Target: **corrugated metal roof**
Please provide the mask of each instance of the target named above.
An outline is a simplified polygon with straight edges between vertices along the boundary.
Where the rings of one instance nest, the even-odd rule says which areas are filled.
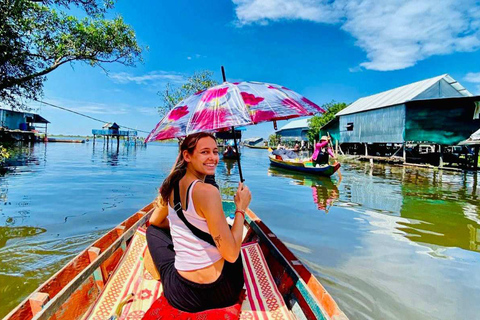
[[[279,129],[277,132],[280,131],[289,129],[308,128],[308,120],[311,118],[309,117],[310,118],[305,118],[291,121]]]
[[[373,95],[361,98],[357,100],[349,106],[335,115],[338,116],[361,112],[400,104],[413,100],[420,95],[439,82],[443,79],[446,86],[450,85],[459,96],[471,96],[473,95],[454,79],[447,74],[443,74],[443,75],[420,81],[396,88]],[[422,99],[426,99],[423,96]]]

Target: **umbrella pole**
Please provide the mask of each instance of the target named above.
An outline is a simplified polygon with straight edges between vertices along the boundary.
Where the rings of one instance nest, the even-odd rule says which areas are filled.
[[[223,66],[221,66],[222,75],[224,83],[225,82],[226,82],[225,70]]]
[[[232,125],[232,132],[234,139],[234,144],[237,154],[237,160],[239,171],[240,178],[240,182],[244,182],[243,176],[241,168],[240,157],[240,153],[237,144],[236,135],[234,127]]]

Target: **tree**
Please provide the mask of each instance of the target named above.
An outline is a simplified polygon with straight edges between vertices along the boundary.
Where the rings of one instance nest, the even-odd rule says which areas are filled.
[[[43,85],[46,79],[46,75],[64,64],[79,61],[87,63],[93,67],[98,66],[103,68],[102,64],[116,62],[129,66],[140,60],[142,50],[137,43],[135,34],[132,28],[125,23],[120,16],[110,20],[103,19],[106,10],[113,7],[113,1],[106,0],[0,0],[0,78],[0,100],[13,107],[23,107],[23,99],[38,99],[43,93]],[[63,7],[68,9],[70,4],[80,7],[87,13],[87,17],[80,19],[57,10]],[[48,6],[56,6],[56,10]]]
[[[195,93],[201,91],[218,84],[215,80],[211,79],[214,73],[215,72],[207,70],[199,71],[194,73],[191,77],[187,78],[186,82],[179,87],[175,87],[170,83],[167,84],[165,90],[157,93],[162,99],[162,105],[158,107],[158,111],[161,117],[162,117],[178,103],[182,100]]]
[[[312,142],[319,139],[320,129],[329,122],[335,118],[335,114],[339,112],[348,105],[344,103],[338,103],[333,101],[322,105],[322,108],[327,111],[323,115],[313,117],[308,120],[309,128],[307,135],[310,141]]]
[[[271,134],[268,138],[268,142],[269,146],[275,147],[279,144],[281,140],[281,136],[277,134]]]

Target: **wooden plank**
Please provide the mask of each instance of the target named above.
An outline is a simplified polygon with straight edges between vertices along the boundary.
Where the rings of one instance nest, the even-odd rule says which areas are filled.
[[[45,305],[48,301],[50,296],[46,293],[42,292],[35,292],[29,299],[29,301],[33,316],[40,312]]]
[[[262,230],[259,225],[260,223],[264,225],[258,217],[256,222],[250,219],[249,224],[259,236],[262,241],[268,246],[270,252],[283,266],[291,277],[295,284],[295,288],[299,291],[306,303],[308,307],[314,315],[316,319],[327,320],[328,318],[326,311],[323,308],[319,301],[317,301],[315,297],[308,287],[305,282],[296,271],[290,264],[289,262],[272,241],[274,239],[279,239],[277,238],[269,238]],[[288,249],[286,250],[293,256]],[[310,312],[306,312],[307,314]]]
[[[93,274],[95,281],[96,285],[101,292],[104,288],[105,284],[105,279],[102,273],[102,272],[101,268],[97,268],[94,272]],[[92,247],[88,249],[89,259],[90,257],[90,262],[92,262],[97,259],[100,254],[101,250],[96,247]]]
[[[37,292],[44,292],[49,294],[50,298],[54,297],[59,292],[73,279],[85,268],[90,264],[90,260],[86,251],[83,251],[73,260],[58,272],[45,283],[40,286]]]
[[[90,307],[96,300],[99,296],[101,291],[98,288],[95,283],[94,279],[91,275],[81,285],[78,289],[74,291],[72,295],[66,300],[55,313],[54,318],[58,320],[69,319],[80,319],[87,312]]]
[[[131,238],[139,227],[148,221],[151,211],[149,214],[145,215],[139,220],[127,231],[112,244],[108,249],[101,253],[99,257],[79,274],[53,298],[45,305],[44,309],[35,316],[33,318],[34,320],[49,319],[60,307],[82,284],[87,278],[91,276],[96,269],[120,247],[123,240]]]

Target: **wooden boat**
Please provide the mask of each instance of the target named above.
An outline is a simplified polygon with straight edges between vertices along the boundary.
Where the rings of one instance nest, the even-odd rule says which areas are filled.
[[[122,310],[127,302],[124,301],[114,308],[121,313],[121,317],[111,316],[92,316],[92,309],[96,310],[96,304],[103,301],[112,308],[113,302],[107,299],[101,299],[106,291],[118,291],[119,280],[127,283],[124,272],[136,269],[127,264],[132,256],[143,263],[141,252],[135,249],[140,239],[137,235],[142,226],[145,227],[153,210],[153,202],[134,214],[82,252],[37,289],[25,300],[5,317],[4,320],[57,319],[141,319],[142,313],[135,311],[125,315]],[[326,319],[343,320],[347,318],[321,284],[280,240],[250,209],[246,217],[244,239],[242,250],[243,262],[250,259],[247,250],[255,248],[262,257],[255,260],[252,266],[264,265],[271,273],[258,278],[261,283],[256,292],[248,293],[250,280],[246,280],[247,296],[242,305],[242,317],[244,304],[253,306],[255,301],[250,295],[266,294],[265,308],[271,308],[269,312],[263,311],[262,318],[289,319]],[[150,291],[142,290],[138,301],[144,301],[151,296]],[[281,301],[279,308],[275,300],[275,293]],[[157,290],[160,285],[159,281],[151,279],[157,286]],[[246,270],[246,274],[251,272],[255,268]],[[142,269],[142,278],[146,269]],[[279,312],[284,308],[284,314]]]
[[[313,162],[309,161],[293,160],[283,160],[274,155],[269,155],[271,165],[282,168],[292,170],[323,176],[327,176],[328,177],[334,174],[340,167],[340,163],[336,162],[332,165],[328,164],[324,166],[320,167],[315,167]]]
[[[54,142],[71,143],[85,143],[85,140],[79,140],[69,139],[53,138],[48,138],[48,142]]]
[[[230,160],[237,160],[241,155],[241,153],[223,153],[223,159]]]
[[[268,149],[271,147],[260,145],[254,145],[244,144],[244,146],[252,149]]]

